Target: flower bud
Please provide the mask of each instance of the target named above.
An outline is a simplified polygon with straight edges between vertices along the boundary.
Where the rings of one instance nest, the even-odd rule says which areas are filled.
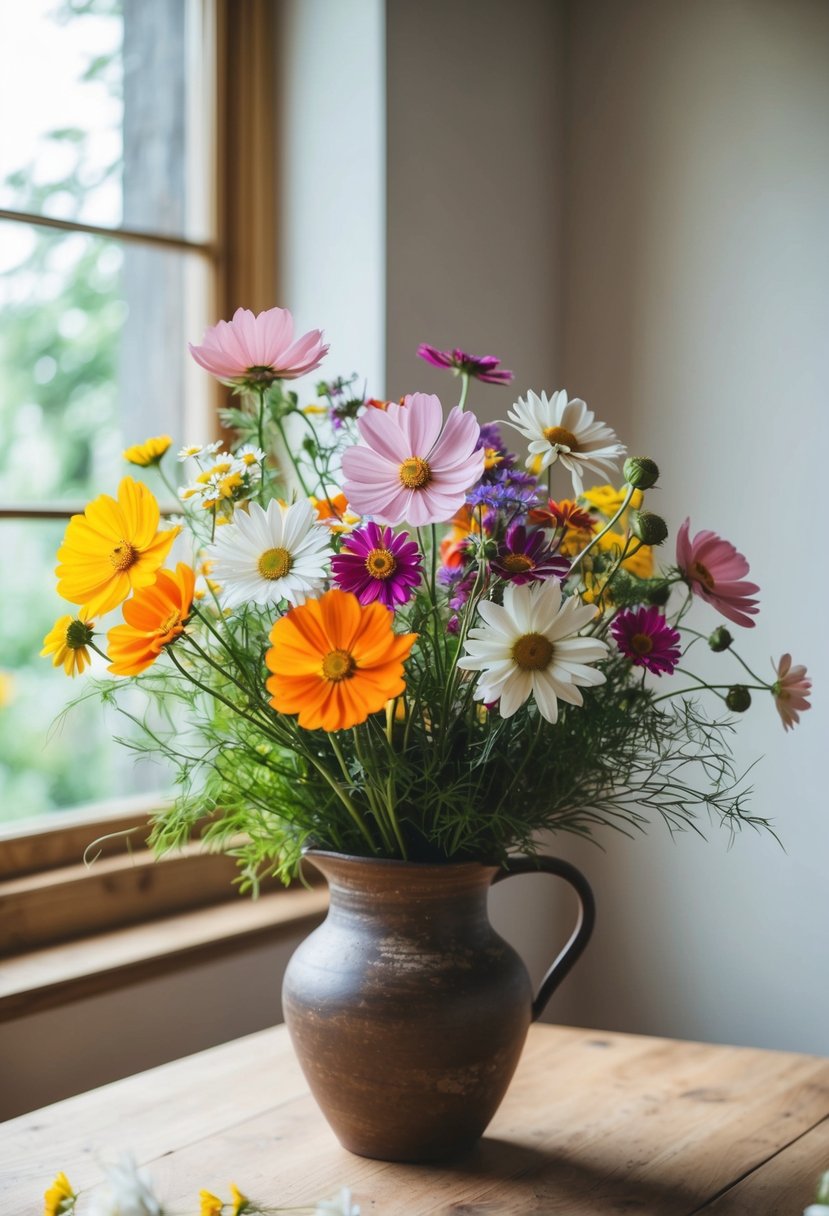
[[[745,712],[751,706],[751,695],[748,689],[743,685],[733,685],[727,692],[725,700],[727,706],[732,712],[741,713]]]
[[[727,628],[723,626],[718,626],[708,638],[708,644],[712,651],[717,652],[721,652],[729,649],[733,642],[733,637]]]
[[[630,529],[633,535],[643,543],[652,546],[661,545],[668,536],[668,526],[660,516],[648,511],[632,511],[630,518]]]
[[[671,586],[667,583],[655,583],[648,591],[646,595],[647,602],[652,605],[661,607],[667,605],[671,592]]]
[[[623,470],[624,477],[627,483],[637,489],[646,490],[654,486],[659,476],[659,469],[655,462],[649,458],[639,457],[630,457],[625,462]]]

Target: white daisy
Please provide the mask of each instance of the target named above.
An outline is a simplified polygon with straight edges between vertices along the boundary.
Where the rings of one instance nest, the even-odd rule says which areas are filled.
[[[582,474],[588,471],[607,476],[615,471],[618,459],[627,451],[611,428],[597,421],[582,399],[569,400],[565,389],[549,396],[543,391],[540,396],[531,391],[513,405],[505,422],[530,440],[526,466],[538,475],[558,460],[571,474],[574,493],[577,497],[583,490]]]
[[[604,658],[608,650],[607,644],[597,638],[575,636],[596,614],[595,606],[582,605],[575,595],[563,600],[559,580],[551,579],[542,584],[509,585],[505,590],[503,606],[483,600],[477,608],[487,627],[471,629],[465,645],[467,654],[457,662],[460,669],[481,672],[474,695],[475,699],[488,703],[498,701],[502,717],[510,717],[532,694],[542,716],[552,724],[558,720],[558,699],[577,706],[584,704],[578,686],[596,686],[605,682],[604,674],[587,665]]]
[[[330,532],[315,523],[314,511],[307,500],[301,499],[290,506],[284,506],[275,500],[270,501],[267,511],[252,501],[247,511],[236,510],[232,523],[222,528],[216,542],[208,551],[213,561],[212,573],[221,586],[221,598],[224,608],[234,608],[247,603],[274,605],[285,599],[296,606],[319,590],[326,575],[330,545]]]

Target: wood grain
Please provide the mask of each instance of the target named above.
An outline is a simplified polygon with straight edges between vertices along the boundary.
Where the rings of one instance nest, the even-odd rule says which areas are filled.
[[[149,979],[267,942],[275,942],[311,929],[323,919],[328,903],[327,891],[319,886],[308,890],[298,887],[253,899],[237,897],[235,901],[40,949],[0,963],[0,1023]]]
[[[306,1091],[283,1028],[266,1031],[17,1119],[0,1128],[0,1192],[3,1212],[40,1216],[42,1188],[63,1167],[76,1187],[91,1185],[100,1175],[100,1163],[129,1148],[147,1165],[168,1206],[180,1216],[196,1215],[199,1187],[226,1193],[229,1179],[263,1203],[308,1204],[350,1184],[365,1214],[420,1216],[441,1213],[541,1213],[568,1216],[692,1216],[783,1216],[802,1211],[804,1183],[812,1185],[829,1152],[829,1061],[812,1057],[534,1025],[508,1097],[478,1147],[458,1162],[435,1168],[386,1164],[352,1156],[339,1146]]]

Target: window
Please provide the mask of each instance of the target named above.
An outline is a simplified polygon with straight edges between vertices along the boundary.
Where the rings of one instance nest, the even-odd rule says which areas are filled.
[[[274,304],[270,3],[260,0],[235,7],[230,0],[30,0],[0,12],[0,111],[6,116],[0,161],[0,586],[6,589],[3,640],[0,644],[0,821],[26,818],[162,788],[165,775],[112,741],[124,722],[109,720],[94,696],[58,719],[62,707],[84,692],[83,678],[70,680],[38,655],[45,633],[70,607],[53,592],[55,554],[68,517],[101,491],[112,493],[125,472],[140,475],[120,458],[125,445],[168,432],[177,444],[212,436],[218,394],[186,354],[186,339],[199,339],[204,325],[240,302],[259,309]]]

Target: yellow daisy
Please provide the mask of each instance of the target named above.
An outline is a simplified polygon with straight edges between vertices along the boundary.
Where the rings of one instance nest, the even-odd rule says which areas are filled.
[[[235,1185],[231,1181],[230,1186],[232,1201],[231,1216],[242,1216],[243,1213],[249,1210],[250,1202],[247,1197],[242,1194]]]
[[[72,677],[83,672],[91,662],[88,647],[94,635],[94,621],[89,621],[89,609],[83,606],[75,617],[70,614],[60,617],[44,639],[41,657],[53,656],[53,667],[63,666],[66,674]]]
[[[76,1196],[65,1174],[61,1171],[44,1194],[44,1216],[61,1216],[74,1210]]]
[[[147,487],[128,477],[120,482],[117,501],[104,493],[87,505],[84,514],[72,516],[57,556],[58,594],[71,602],[85,605],[90,614],[103,614],[120,604],[135,590],[152,584],[169,551],[180,527],[159,531],[160,512],[157,501]]]
[[[149,438],[142,443],[131,446],[124,450],[123,457],[127,462],[140,467],[148,467],[158,464],[168,450],[172,443],[172,438],[166,435]]]
[[[221,1199],[209,1191],[203,1189],[199,1191],[200,1207],[200,1211],[199,1216],[221,1216],[224,1205]]]

